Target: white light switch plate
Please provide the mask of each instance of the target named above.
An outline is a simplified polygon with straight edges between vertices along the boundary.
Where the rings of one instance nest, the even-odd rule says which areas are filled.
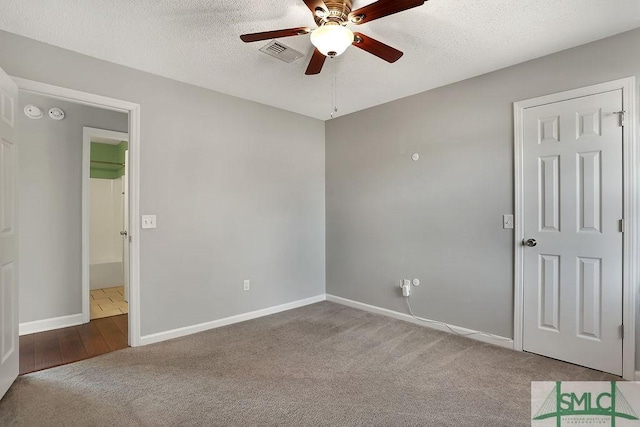
[[[156,215],[142,215],[141,228],[144,229],[155,229],[156,227]]]
[[[514,228],[514,224],[513,215],[503,215],[503,228],[506,229],[512,229]]]

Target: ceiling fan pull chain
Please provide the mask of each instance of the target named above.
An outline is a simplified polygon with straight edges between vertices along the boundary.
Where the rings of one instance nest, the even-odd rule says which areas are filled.
[[[330,115],[330,116],[333,120],[334,114],[338,112],[337,101],[337,71],[335,66],[334,68],[334,75],[332,81],[332,111]]]

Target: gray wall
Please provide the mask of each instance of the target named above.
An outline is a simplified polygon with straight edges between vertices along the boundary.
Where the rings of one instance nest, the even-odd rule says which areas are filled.
[[[91,290],[100,289],[118,286],[123,286],[124,269],[123,262],[114,262],[108,263],[90,264],[90,281],[89,285]]]
[[[81,197],[83,126],[128,132],[128,118],[126,114],[61,101],[20,91],[17,117],[19,153],[18,179],[19,197],[19,255],[20,259],[19,284],[19,315],[21,323],[81,313]],[[38,120],[29,119],[22,113],[24,105],[33,104],[43,109],[45,116]],[[47,112],[51,107],[61,107],[66,114],[64,120],[56,121],[49,118]]]
[[[401,278],[420,278],[423,284],[413,292],[412,303],[417,315],[508,337],[513,337],[513,231],[502,229],[502,214],[513,213],[513,102],[539,96],[640,74],[640,29],[623,34],[329,121],[326,125],[327,293],[406,313],[405,303],[396,289]],[[422,156],[414,163],[410,157],[415,151]]]
[[[134,102],[141,104],[141,214],[157,214],[158,229],[141,231],[141,309],[142,335],[183,327],[322,294],[325,290],[324,122],[116,65],[4,32],[0,32],[0,66],[11,75]],[[251,291],[242,291],[243,279],[251,279]]]

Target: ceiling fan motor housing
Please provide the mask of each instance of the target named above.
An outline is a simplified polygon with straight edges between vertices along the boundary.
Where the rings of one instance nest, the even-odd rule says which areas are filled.
[[[323,16],[313,15],[317,25],[320,26],[328,22],[338,23],[344,25],[348,22],[348,16],[352,9],[352,0],[334,1],[336,0],[326,0],[324,2],[328,9],[328,13]]]

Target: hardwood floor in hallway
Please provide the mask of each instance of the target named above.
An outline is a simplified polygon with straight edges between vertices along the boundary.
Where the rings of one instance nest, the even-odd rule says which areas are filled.
[[[88,323],[76,326],[49,331],[20,336],[20,375],[74,362],[128,347],[128,314],[93,320]]]

